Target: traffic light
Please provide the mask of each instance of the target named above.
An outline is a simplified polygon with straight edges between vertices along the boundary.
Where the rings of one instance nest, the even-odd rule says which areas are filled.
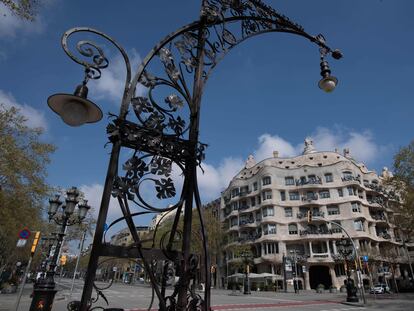
[[[62,266],[66,264],[67,258],[67,256],[66,255],[62,255],[60,259],[60,263]]]
[[[309,209],[309,211],[307,211],[307,220],[308,222],[312,222],[312,213]]]
[[[33,255],[35,253],[37,245],[39,241],[40,235],[40,231],[37,231],[34,238],[31,249],[31,254]]]

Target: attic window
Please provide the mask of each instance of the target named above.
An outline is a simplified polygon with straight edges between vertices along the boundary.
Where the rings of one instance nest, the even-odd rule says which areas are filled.
[[[323,158],[326,159],[327,159],[327,155],[324,155]]]
[[[289,166],[285,166],[286,169],[289,169]]]
[[[293,162],[292,160],[291,164],[295,164],[294,160]]]
[[[283,162],[284,161],[279,161],[279,164],[282,164]]]
[[[318,163],[318,166],[322,166],[322,163]]]
[[[337,156],[337,159],[341,158],[339,157],[341,156]]]
[[[310,161],[311,160],[315,159],[313,157],[309,157]]]

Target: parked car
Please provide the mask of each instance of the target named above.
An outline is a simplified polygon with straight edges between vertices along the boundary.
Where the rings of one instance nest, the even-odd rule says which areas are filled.
[[[371,288],[370,293],[373,294],[379,294],[388,293],[390,292],[390,288],[385,284],[378,284]]]

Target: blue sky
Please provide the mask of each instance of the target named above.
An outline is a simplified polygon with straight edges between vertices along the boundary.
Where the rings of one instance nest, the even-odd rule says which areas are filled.
[[[414,61],[412,57],[414,24],[411,13],[414,9],[414,2],[409,0],[322,1],[279,0],[266,2],[301,25],[311,34],[323,33],[331,47],[341,49],[345,57],[338,61],[329,59],[333,75],[339,79],[339,85],[332,94],[323,93],[317,86],[319,75],[319,56],[317,47],[302,38],[286,34],[268,34],[251,39],[234,49],[215,70],[209,80],[202,103],[201,140],[209,145],[204,166],[206,174],[200,177],[200,187],[204,202],[216,198],[232,176],[240,169],[249,154],[254,154],[257,160],[272,156],[272,150],[278,150],[282,156],[292,156],[301,153],[304,137],[311,136],[317,149],[326,150],[349,148],[356,159],[365,162],[369,168],[380,172],[383,166],[391,167],[393,153],[413,139],[412,72],[414,68]],[[29,126],[41,125],[46,129],[43,139],[58,146],[48,170],[48,182],[54,186],[68,187],[76,185],[82,188],[93,205],[98,208],[100,193],[106,172],[110,149],[104,147],[107,140],[105,129],[107,123],[105,117],[100,123],[76,128],[67,127],[47,106],[46,100],[49,95],[60,92],[71,93],[82,78],[82,68],[66,57],[60,45],[60,38],[63,32],[74,26],[89,26],[110,34],[127,50],[134,64],[138,64],[155,44],[167,34],[197,18],[201,1],[188,0],[172,1],[161,0],[143,1],[77,1],[47,0],[34,23],[23,22],[12,16],[0,5],[0,101],[8,105],[18,106],[27,117]],[[118,113],[124,72],[119,57],[114,50],[108,49],[107,53],[111,63],[101,80],[89,82],[90,98],[100,105],[104,112]],[[111,216],[118,214],[114,206]]]

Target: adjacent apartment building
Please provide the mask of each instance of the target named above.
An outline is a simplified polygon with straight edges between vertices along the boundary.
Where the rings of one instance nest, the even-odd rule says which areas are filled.
[[[322,284],[327,288],[334,287],[338,288],[345,283],[346,274],[344,261],[337,249],[336,241],[346,235],[339,227],[326,221],[338,223],[347,231],[354,241],[361,256],[366,256],[362,276],[365,285],[380,282],[386,282],[390,285],[410,279],[410,273],[407,254],[402,234],[395,223],[395,213],[393,208],[398,202],[398,196],[383,186],[383,181],[392,175],[385,167],[380,176],[370,170],[363,164],[355,161],[347,149],[342,155],[337,152],[322,152],[316,151],[310,139],[306,139],[303,154],[292,158],[281,158],[276,151],[273,157],[257,163],[250,155],[245,166],[232,180],[226,190],[221,193],[220,216],[225,228],[227,238],[224,254],[223,274],[228,276],[241,272],[240,265],[231,265],[242,260],[234,250],[240,245],[250,245],[254,264],[250,272],[257,277],[270,276],[273,284],[283,284],[295,275],[301,288],[310,289]],[[288,259],[292,262],[292,257],[297,264],[295,268],[286,264]],[[313,220],[309,223],[306,216],[308,211],[312,212]]]

